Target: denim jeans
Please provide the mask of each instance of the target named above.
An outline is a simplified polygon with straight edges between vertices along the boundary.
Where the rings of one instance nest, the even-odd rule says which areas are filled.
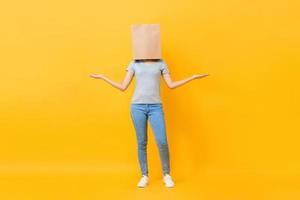
[[[155,137],[156,143],[159,149],[159,153],[162,166],[163,174],[169,174],[170,172],[169,151],[167,138],[166,133],[166,128],[163,108],[161,103],[155,103],[153,104],[130,104],[130,110],[131,118],[135,129],[137,141],[138,154],[138,158],[140,166],[141,171],[143,175],[148,175],[147,151],[147,143],[148,139],[147,134],[147,123],[149,118],[149,120]]]

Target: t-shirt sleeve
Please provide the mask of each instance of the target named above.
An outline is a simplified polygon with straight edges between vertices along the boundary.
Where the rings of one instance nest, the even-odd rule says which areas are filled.
[[[165,61],[162,61],[161,70],[161,74],[166,74],[170,73],[169,68],[168,70],[168,66]]]
[[[133,73],[135,72],[134,65],[134,61],[131,61],[128,65],[126,69],[126,71],[129,71]]]

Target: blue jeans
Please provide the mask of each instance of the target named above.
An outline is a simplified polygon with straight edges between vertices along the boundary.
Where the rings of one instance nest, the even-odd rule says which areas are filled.
[[[152,104],[130,104],[130,111],[132,122],[133,122],[136,134],[138,151],[138,158],[140,166],[141,171],[143,175],[148,175],[147,151],[147,143],[148,139],[147,134],[147,123],[149,119],[155,137],[156,143],[159,149],[160,159],[162,164],[163,174],[169,174],[170,172],[169,151],[167,138],[166,133],[166,128],[163,108],[161,103],[156,103]]]

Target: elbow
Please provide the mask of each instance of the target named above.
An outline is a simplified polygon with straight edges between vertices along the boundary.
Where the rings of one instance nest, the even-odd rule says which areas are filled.
[[[122,90],[123,92],[127,89],[123,88],[119,88],[121,92]]]
[[[173,84],[169,84],[168,87],[171,89],[175,89],[175,86]]]
[[[124,91],[128,88],[129,84],[123,83],[119,85],[119,89],[122,91]]]
[[[122,86],[119,88],[121,91],[125,91],[127,88],[128,87]]]

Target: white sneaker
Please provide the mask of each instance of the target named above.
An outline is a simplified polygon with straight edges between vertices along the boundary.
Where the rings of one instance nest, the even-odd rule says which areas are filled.
[[[165,174],[167,175],[164,175],[163,180],[165,184],[166,187],[174,187],[175,184],[174,183],[170,175],[169,174]]]
[[[137,185],[139,187],[146,187],[147,185],[149,180],[148,176],[144,175],[143,174]]]

